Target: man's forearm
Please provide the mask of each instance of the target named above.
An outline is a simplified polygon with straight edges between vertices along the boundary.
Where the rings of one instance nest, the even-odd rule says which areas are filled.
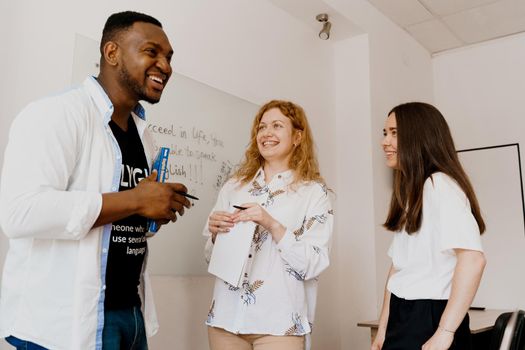
[[[132,189],[127,191],[102,194],[102,207],[99,216],[92,227],[96,227],[120,220],[124,218],[139,213],[139,205],[136,194]]]

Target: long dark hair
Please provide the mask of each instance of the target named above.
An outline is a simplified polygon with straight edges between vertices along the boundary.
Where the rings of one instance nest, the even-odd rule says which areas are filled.
[[[480,212],[479,204],[472,186],[466,174],[459,161],[451,134],[448,126],[440,111],[430,104],[418,102],[412,102],[399,105],[393,108],[387,115],[395,114],[397,129],[397,152],[398,168],[394,170],[394,186],[388,216],[383,226],[390,231],[398,231],[404,228],[406,232],[410,234],[418,231],[421,226],[422,217],[423,189],[426,179],[436,172],[443,172],[455,180],[470,202],[471,210],[481,233],[485,232],[485,224]]]

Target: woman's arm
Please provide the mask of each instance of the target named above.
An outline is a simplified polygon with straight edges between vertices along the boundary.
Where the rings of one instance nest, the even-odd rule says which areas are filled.
[[[379,350],[382,348],[385,338],[387,323],[388,323],[389,311],[390,298],[391,294],[387,288],[388,282],[390,278],[395,272],[393,265],[391,265],[386,281],[384,291],[384,295],[383,304],[379,320],[378,330],[375,338],[371,346],[371,350]]]
[[[463,320],[473,300],[479,286],[482,275],[486,262],[483,252],[472,250],[458,249],[454,249],[457,257],[457,261],[453,277],[450,297],[442,316],[437,330],[431,338],[423,345],[422,350],[435,350],[448,349],[452,343],[455,332]]]

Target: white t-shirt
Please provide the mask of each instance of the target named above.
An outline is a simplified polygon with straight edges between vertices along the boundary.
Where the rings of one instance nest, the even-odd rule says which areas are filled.
[[[471,212],[470,204],[465,194],[455,181],[444,173],[435,173],[425,181],[423,192],[423,202],[422,223],[419,231],[409,235],[404,229],[399,232],[395,233],[388,254],[392,258],[393,266],[396,271],[390,278],[387,287],[390,292],[400,298],[411,300],[418,299],[448,299],[450,295],[452,279],[457,259],[453,249],[457,248],[471,250],[482,251],[479,228],[475,219]]]

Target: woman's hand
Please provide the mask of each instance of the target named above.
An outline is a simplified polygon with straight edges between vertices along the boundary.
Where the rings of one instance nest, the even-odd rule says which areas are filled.
[[[378,331],[371,346],[371,350],[381,350],[385,339],[385,336],[386,330],[384,330],[378,329]]]
[[[273,239],[277,242],[285,235],[286,229],[280,222],[276,220],[262,207],[256,203],[245,203],[240,206],[247,208],[243,210],[236,210],[232,217],[234,223],[251,221],[261,226],[267,230],[272,234]]]
[[[452,344],[454,337],[454,333],[438,328],[432,337],[422,346],[422,350],[445,350],[449,349]]]
[[[212,242],[215,243],[215,240],[218,233],[225,233],[229,232],[234,225],[233,216],[234,214],[222,211],[215,211],[210,214],[208,222],[208,229],[212,235]]]
[[[383,343],[384,339],[378,341],[377,336],[374,340],[374,341],[371,346],[371,350],[381,350],[382,348]]]

